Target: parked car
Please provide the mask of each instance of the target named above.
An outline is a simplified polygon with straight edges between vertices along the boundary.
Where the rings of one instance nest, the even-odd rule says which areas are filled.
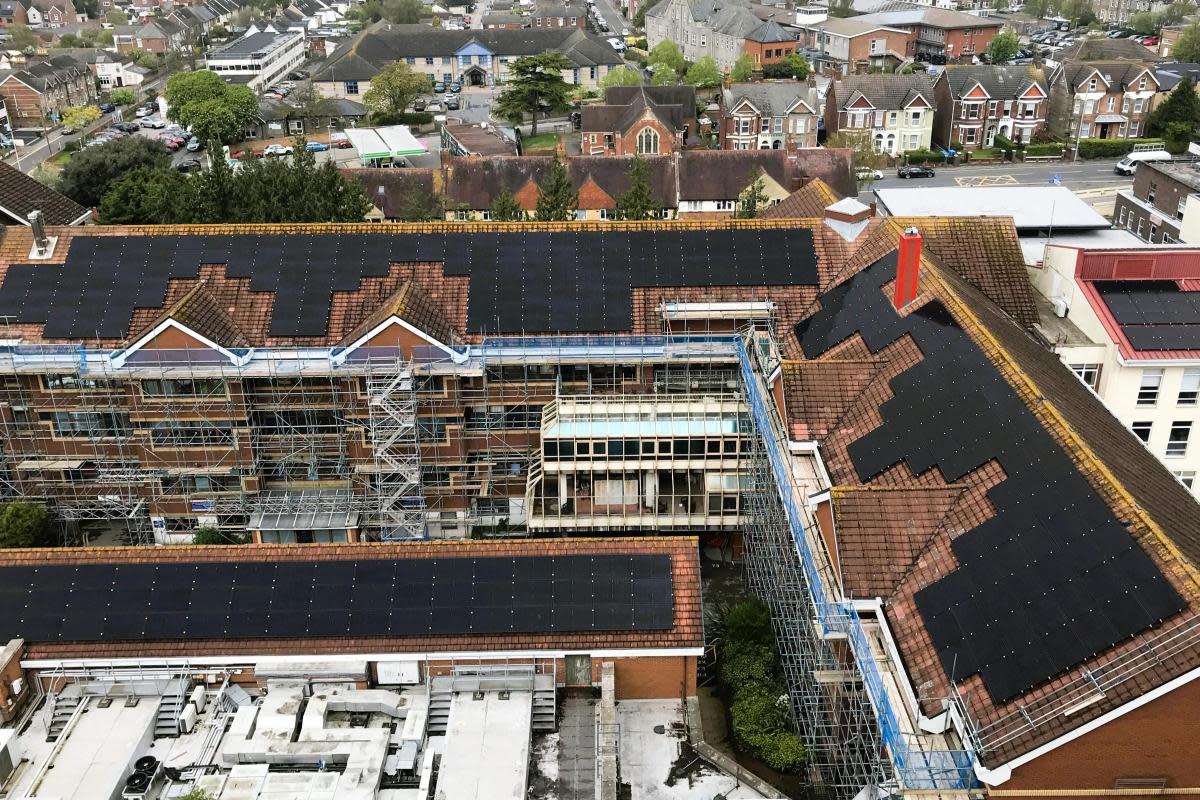
[[[110,102],[106,102],[104,103],[100,103],[98,107],[102,114],[113,113],[116,109],[116,105]]]
[[[193,136],[186,144],[186,150],[189,152],[197,152],[203,149],[204,146],[202,141],[197,137]]]
[[[149,129],[161,129],[166,127],[166,121],[157,117],[149,117],[141,119],[140,123],[141,127]]]
[[[294,152],[292,147],[279,144],[273,144],[265,147],[262,151],[262,157],[271,157],[276,156],[289,155]]]
[[[458,93],[462,91],[462,86],[460,82],[454,81],[449,84],[449,91],[453,93]]]
[[[446,88],[445,83],[441,81],[436,81],[433,85],[433,91],[438,94],[444,93]]]
[[[127,133],[135,133],[142,127],[138,123],[132,122],[121,122],[113,124],[113,127],[118,130]]]
[[[935,177],[935,172],[932,168],[921,165],[907,165],[900,167],[897,171],[897,177],[903,179],[920,178]]]
[[[343,139],[332,140],[332,144],[334,148],[341,149],[349,149],[353,146],[351,142],[348,138],[341,138]]]
[[[884,178],[882,171],[875,169],[863,167],[858,169],[855,174],[857,180],[861,181],[870,180],[880,180]]]
[[[323,152],[330,149],[330,145],[317,141],[310,141],[306,143],[305,149],[309,152]]]
[[[157,111],[157,107],[155,105],[147,104],[136,109],[135,114],[136,118],[141,118],[152,115]]]
[[[427,103],[426,98],[417,98],[413,103],[413,108],[414,112],[421,112],[425,110]]]
[[[202,167],[201,161],[197,159],[187,159],[180,162],[174,166],[174,169],[183,172],[199,171]]]
[[[451,95],[445,99],[445,106],[446,110],[460,110],[460,102],[458,97]]]
[[[1142,44],[1147,47],[1153,47],[1158,45],[1159,41],[1159,36],[1151,36],[1143,40]]]

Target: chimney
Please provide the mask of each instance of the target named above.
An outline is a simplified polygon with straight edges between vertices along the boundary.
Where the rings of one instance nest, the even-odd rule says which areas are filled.
[[[922,238],[917,228],[910,225],[902,234],[899,241],[896,276],[894,288],[894,306],[898,311],[916,299],[918,289],[919,267],[921,252]]]
[[[34,210],[29,213],[29,220],[34,239],[34,247],[38,255],[45,255],[49,246],[49,241],[46,232],[41,210]]]

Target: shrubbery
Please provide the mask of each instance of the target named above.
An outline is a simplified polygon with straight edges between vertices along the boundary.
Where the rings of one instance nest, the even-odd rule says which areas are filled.
[[[370,117],[371,124],[380,126],[395,125],[402,125],[417,126],[431,124],[434,118],[432,113],[424,112],[383,112],[373,112]]]
[[[792,730],[787,687],[775,649],[769,609],[759,601],[748,601],[731,607],[714,627],[720,631],[720,675],[731,696],[730,712],[732,732],[739,746],[775,770],[791,773],[798,772],[805,762],[806,754],[802,740]]]
[[[904,153],[904,157],[907,163],[912,164],[937,163],[944,163],[945,157],[941,152],[937,152],[925,150],[912,150]]]
[[[1025,153],[1029,156],[1038,156],[1061,155],[1063,151],[1063,145],[1060,143],[1043,143],[1039,144],[1030,144],[1025,147]]]
[[[1135,145],[1153,143],[1160,144],[1162,140],[1156,139],[1136,138],[1138,139],[1081,139],[1078,143],[1078,156],[1085,159],[1094,158],[1112,158],[1126,155],[1134,150]]]

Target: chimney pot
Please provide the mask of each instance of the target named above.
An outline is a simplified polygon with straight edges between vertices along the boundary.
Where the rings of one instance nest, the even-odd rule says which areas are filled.
[[[922,242],[921,234],[915,226],[908,226],[900,237],[897,259],[897,268],[894,286],[894,306],[898,311],[915,300],[918,290],[919,270]]]

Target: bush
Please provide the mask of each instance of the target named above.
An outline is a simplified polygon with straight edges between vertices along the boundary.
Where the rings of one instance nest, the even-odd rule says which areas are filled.
[[[1007,137],[1002,134],[997,133],[994,137],[994,147],[1010,153],[1014,150],[1024,149],[1024,144],[1015,143]]]
[[[134,103],[136,98],[132,90],[123,88],[119,88],[112,91],[109,95],[109,100],[116,105],[129,105]]]
[[[941,163],[945,161],[945,157],[942,153],[925,150],[912,150],[904,153],[904,158],[908,164]]]
[[[372,113],[370,119],[372,125],[386,126],[391,125],[403,125],[418,126],[431,124],[434,118],[432,113],[424,112],[384,112]]]
[[[48,547],[54,544],[48,511],[43,505],[26,501],[13,501],[5,504],[0,512],[0,548]]]
[[[1086,159],[1095,158],[1111,158],[1123,156],[1133,151],[1135,145],[1152,143],[1161,144],[1161,140],[1140,138],[1141,139],[1081,139],[1078,143],[1078,156]]]
[[[214,527],[206,526],[195,530],[192,543],[196,545],[238,545],[245,544],[249,541],[246,535],[225,533]]]
[[[1062,143],[1042,143],[1040,144],[1030,144],[1025,147],[1025,151],[1026,155],[1033,156],[1061,155],[1064,149]]]

